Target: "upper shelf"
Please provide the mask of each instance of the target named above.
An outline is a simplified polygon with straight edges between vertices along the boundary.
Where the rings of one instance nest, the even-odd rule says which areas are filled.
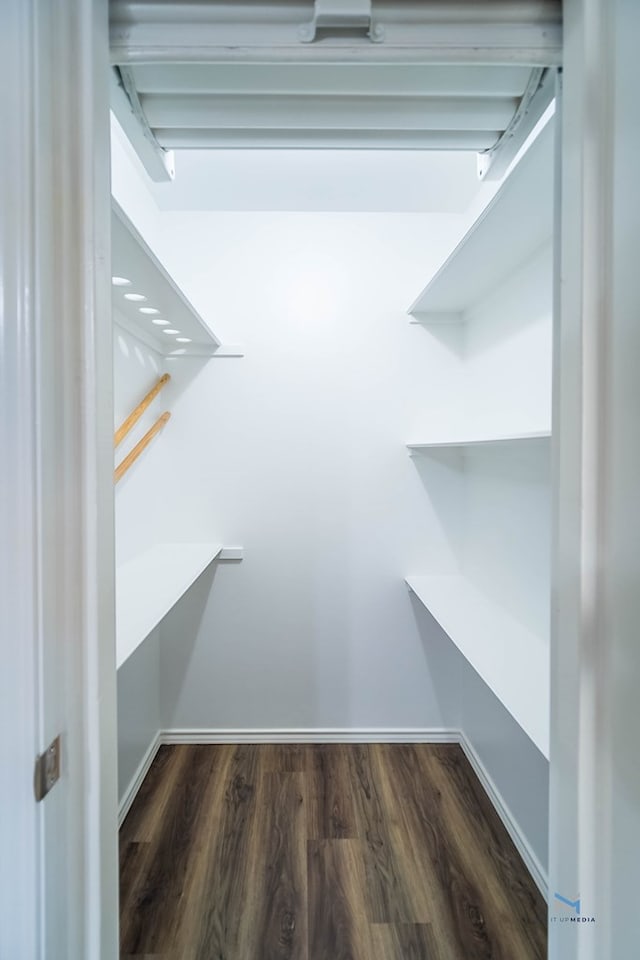
[[[537,250],[551,238],[553,230],[554,191],[553,187],[554,159],[553,121],[549,121],[506,179],[497,194],[410,308],[409,313],[419,321],[444,323],[460,321],[467,310],[500,285]]]
[[[550,664],[549,639],[537,635],[526,629],[504,609],[487,597],[463,576],[453,575],[408,577],[406,582],[464,656],[546,758],[549,754],[550,694]]]
[[[163,543],[156,545],[118,567],[116,574],[116,662],[118,668],[126,661],[206,568],[222,551],[222,544],[205,543]]]
[[[423,451],[452,448],[461,449],[482,449],[524,443],[529,444],[533,441],[538,443],[548,441],[551,435],[549,430],[542,431],[532,431],[506,435],[488,435],[456,439],[434,440],[408,443],[407,447],[411,450]]]
[[[171,357],[188,356],[212,356],[225,351],[220,342],[176,285],[117,203],[112,200],[112,266],[113,280],[112,293],[116,319],[138,338],[165,356]]]

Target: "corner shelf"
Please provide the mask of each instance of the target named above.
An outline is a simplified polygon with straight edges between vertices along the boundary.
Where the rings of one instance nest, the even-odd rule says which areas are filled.
[[[550,667],[549,640],[527,630],[506,611],[483,594],[462,575],[449,575],[408,577],[406,583],[474,669],[493,692],[545,757],[549,758]]]
[[[499,286],[553,236],[553,191],[549,189],[554,174],[554,124],[550,120],[506,179],[495,196],[466,235],[407,312],[417,321],[424,323],[457,323],[464,319],[465,312]]]
[[[221,544],[206,543],[163,543],[155,546],[118,567],[116,574],[116,664],[119,669],[215,558],[219,556],[223,548]]]
[[[434,441],[414,442],[406,444],[409,450],[418,452],[423,451],[446,449],[484,449],[494,447],[498,448],[522,443],[529,444],[534,443],[538,444],[549,442],[551,435],[550,429],[542,431],[534,431],[505,435],[491,435]]]
[[[112,199],[111,233],[112,237],[112,275],[130,281],[124,285],[113,285],[112,290],[115,320],[139,339],[166,357],[197,356],[242,356],[241,348],[223,346],[181,291],[152,252],[119,205]],[[126,299],[126,294],[140,294],[144,299],[137,301]],[[154,323],[154,318],[169,321],[163,326]],[[152,314],[141,313],[141,308],[159,311]],[[176,330],[176,334],[166,334],[163,330]],[[177,341],[178,335],[189,342]]]

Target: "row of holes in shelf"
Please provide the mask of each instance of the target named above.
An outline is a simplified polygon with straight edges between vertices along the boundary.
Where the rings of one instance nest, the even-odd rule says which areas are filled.
[[[139,307],[139,312],[150,319],[153,324],[166,328],[161,332],[175,337],[177,343],[191,343],[191,338],[182,336],[180,331],[170,326],[170,321],[163,318],[160,314],[160,310],[152,306],[147,305]],[[146,303],[147,298],[144,294],[137,292],[123,292],[124,298],[130,301],[138,303]],[[124,277],[116,276],[112,276],[112,285],[117,288],[126,289],[132,285],[130,280]]]

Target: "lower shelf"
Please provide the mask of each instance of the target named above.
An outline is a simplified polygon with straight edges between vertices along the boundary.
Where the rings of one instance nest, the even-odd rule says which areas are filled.
[[[545,444],[550,440],[551,434],[549,430],[523,432],[515,434],[490,434],[479,436],[456,439],[436,440],[426,440],[422,442],[407,443],[407,447],[413,451],[421,451],[438,450],[446,448],[472,449],[476,448],[499,447],[521,443],[530,444],[534,442]]]
[[[550,666],[548,641],[526,629],[508,613],[460,575],[408,577],[405,581],[464,656],[547,759],[549,755]]]
[[[163,543],[153,547],[122,565],[116,570],[116,662],[118,669],[157,625],[206,568],[222,552],[222,544],[206,543]]]

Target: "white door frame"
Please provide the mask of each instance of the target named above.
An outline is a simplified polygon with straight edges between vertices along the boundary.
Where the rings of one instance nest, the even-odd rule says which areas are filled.
[[[554,591],[552,610],[552,676],[550,838],[550,957],[556,960],[622,960],[637,954],[635,921],[640,845],[640,766],[638,758],[640,663],[640,511],[637,506],[640,469],[640,270],[640,192],[637,185],[637,159],[640,154],[640,128],[635,78],[640,19],[638,0],[565,0],[559,307],[555,341],[554,446],[555,450]],[[581,921],[570,920],[554,898],[555,891],[581,903]]]
[[[109,216],[108,47],[107,0],[4,0],[0,17],[0,53],[7,80],[2,89],[2,177],[0,181],[0,352],[2,480],[0,514],[3,667],[0,694],[3,784],[0,823],[0,957],[82,960],[117,957],[117,905],[113,523]],[[48,796],[37,805],[33,793],[34,759],[58,733],[62,738],[62,776]]]
[[[108,75],[107,0],[4,0],[0,38],[2,61],[11,82],[2,90],[3,177],[0,182],[0,362],[3,470],[0,508],[2,644],[5,663],[1,684],[3,798],[0,819],[0,957],[114,960],[117,956],[116,780],[111,377],[111,328],[109,302]],[[640,404],[640,379],[634,365],[638,352],[638,272],[629,262],[637,254],[640,214],[633,166],[638,144],[630,134],[635,52],[640,7],[635,0],[565,0],[561,320],[556,339],[556,496],[552,711],[551,890],[582,896],[583,910],[597,917],[594,926],[551,925],[551,960],[626,960],[633,942],[634,872],[639,833],[640,786],[635,747],[639,661],[638,518],[631,496],[640,467],[640,434],[632,419]],[[36,807],[31,785],[34,756],[60,731],[63,736],[63,777],[48,797]]]

